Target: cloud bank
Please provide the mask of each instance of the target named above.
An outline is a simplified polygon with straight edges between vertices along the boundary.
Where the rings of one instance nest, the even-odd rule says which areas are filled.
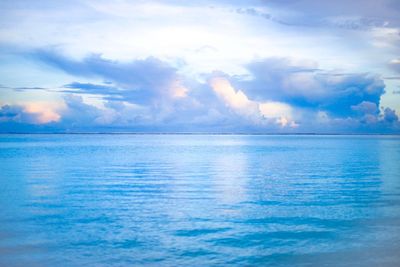
[[[229,75],[219,70],[203,74],[203,81],[180,73],[178,69],[166,62],[153,57],[125,62],[105,59],[100,55],[90,55],[80,60],[73,59],[53,51],[40,51],[33,52],[34,58],[42,63],[81,79],[97,79],[100,83],[94,83],[77,80],[60,86],[52,91],[62,96],[64,105],[57,107],[41,103],[19,106],[5,105],[1,107],[0,122],[3,126],[2,131],[14,131],[9,125],[21,124],[27,126],[18,128],[24,129],[29,125],[56,131],[116,131],[209,132],[288,132],[332,132],[395,132],[399,130],[399,119],[394,109],[380,107],[380,100],[385,91],[385,84],[379,76],[368,73],[340,73],[333,71],[319,69],[317,63],[310,61],[299,61],[288,58],[270,58],[254,60],[245,65],[248,75]],[[97,98],[96,103],[90,101],[90,97]]]

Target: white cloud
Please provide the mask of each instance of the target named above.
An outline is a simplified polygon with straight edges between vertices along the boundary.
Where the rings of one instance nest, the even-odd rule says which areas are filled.
[[[60,121],[61,117],[58,110],[60,109],[60,107],[51,103],[35,102],[30,102],[25,105],[25,112],[35,114],[37,119],[38,124],[43,124],[51,122],[55,122]]]
[[[292,110],[291,106],[285,103],[277,102],[265,102],[259,104],[259,108],[260,112],[264,117],[269,118],[275,118],[277,123],[283,127],[288,126],[292,127],[296,127],[298,126],[292,119]]]
[[[289,126],[292,127],[297,127],[297,124],[292,119],[292,108],[287,104],[279,102],[258,102],[249,99],[243,91],[235,89],[226,78],[220,77],[215,77],[211,79],[210,84],[214,91],[224,102],[227,106],[239,114],[246,117],[251,118],[255,122],[261,124],[267,124],[272,120],[263,120],[266,119],[273,119],[273,121],[283,127]]]

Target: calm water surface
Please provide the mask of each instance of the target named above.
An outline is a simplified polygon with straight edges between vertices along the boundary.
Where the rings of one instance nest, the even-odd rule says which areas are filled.
[[[400,266],[400,137],[390,136],[256,136],[234,135],[0,135],[0,266],[7,266],[281,266]]]

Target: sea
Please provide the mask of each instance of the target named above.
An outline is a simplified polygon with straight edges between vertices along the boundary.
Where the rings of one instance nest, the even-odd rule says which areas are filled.
[[[400,266],[400,136],[378,135],[286,135],[180,134],[1,134],[0,139],[0,266],[263,266]]]

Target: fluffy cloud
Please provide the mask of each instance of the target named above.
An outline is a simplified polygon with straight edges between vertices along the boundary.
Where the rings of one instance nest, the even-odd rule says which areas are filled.
[[[35,123],[35,121],[37,121],[35,114],[33,114],[25,112],[23,107],[14,105],[13,106],[9,105],[5,105],[1,107],[0,112],[0,122],[6,122],[11,121],[15,122],[28,123]]]
[[[344,117],[350,116],[354,113],[353,106],[365,101],[375,103],[378,107],[380,104],[380,99],[385,90],[385,86],[382,80],[378,76],[364,73],[358,74],[347,74],[330,71],[326,71],[318,69],[316,64],[312,62],[293,61],[289,59],[275,58],[271,58],[265,60],[253,62],[247,66],[251,76],[250,78],[242,79],[242,77],[232,77],[233,83],[244,90],[249,96],[260,101],[266,101],[266,100],[283,102],[298,108],[305,108],[319,110],[323,110],[334,116]]]
[[[228,80],[224,78],[220,77],[215,77],[210,80],[210,84],[217,96],[220,97],[227,107],[231,108],[240,114],[248,117],[252,117],[258,113],[258,107],[257,103],[250,100],[248,98],[243,92],[239,90],[237,91],[232,87]]]
[[[211,86],[215,92],[223,101],[225,105],[235,111],[240,115],[244,116],[254,122],[255,124],[266,125],[270,124],[274,120],[278,124],[284,127],[288,125],[293,126],[297,124],[293,121],[291,121],[291,107],[285,103],[275,102],[257,102],[248,98],[242,90],[235,90],[227,79],[222,77],[213,77],[210,81]]]
[[[0,122],[8,122],[10,121],[19,123],[36,124],[43,124],[60,121],[60,116],[55,109],[53,104],[49,103],[32,102],[24,105],[5,105],[1,107],[0,112]]]
[[[33,132],[44,132],[65,131],[65,128],[59,129],[56,124],[60,118],[58,114],[51,110],[46,108],[46,105],[40,106],[42,105],[38,104],[30,104],[26,106],[20,105],[4,105],[0,107],[0,132],[24,132],[28,133]]]
[[[50,51],[41,51],[35,54],[35,58],[57,69],[62,70],[84,81],[74,81],[64,85],[54,91],[63,94],[64,107],[31,103],[20,106],[2,106],[0,117],[0,123],[16,123],[48,126],[61,131],[141,131],[190,132],[194,131],[229,132],[395,132],[400,130],[398,117],[393,109],[388,108],[382,109],[380,101],[386,86],[378,76],[366,73],[342,73],[319,69],[316,63],[311,61],[301,61],[285,58],[270,58],[254,61],[244,66],[250,75],[244,76],[229,75],[220,71],[204,74],[208,78],[202,81],[183,74],[166,62],[153,58],[123,62],[107,60],[98,55],[91,55],[77,61]],[[97,97],[100,102],[91,102],[89,97]],[[96,84],[89,81],[98,80]]]
[[[398,122],[399,120],[398,116],[397,115],[394,110],[389,108],[385,108],[384,111],[384,120],[387,122],[391,123]]]
[[[241,88],[240,94],[244,95],[254,102],[259,103],[259,107],[263,107],[264,103],[271,103],[271,110],[277,110],[280,115],[274,114],[281,119],[281,125],[299,126],[297,130],[301,131],[306,129],[318,132],[322,129],[335,132],[384,131],[399,131],[399,121],[394,110],[380,109],[382,96],[385,92],[385,84],[379,76],[367,73],[340,73],[333,71],[319,69],[316,63],[307,61],[296,61],[285,58],[270,58],[254,61],[247,65],[249,76],[232,76],[226,78],[237,88]],[[287,118],[293,119],[290,124]]]

